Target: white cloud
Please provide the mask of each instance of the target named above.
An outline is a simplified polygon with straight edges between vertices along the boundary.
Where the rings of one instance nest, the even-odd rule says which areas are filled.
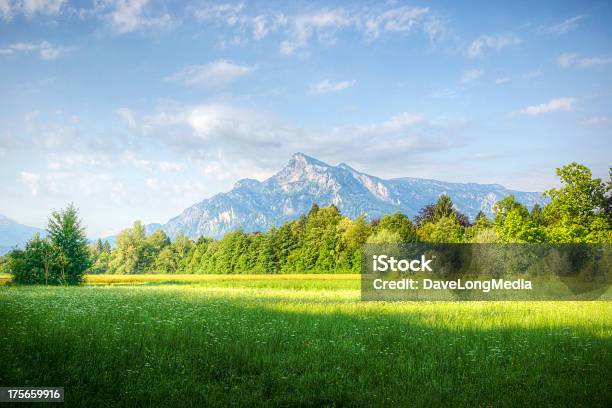
[[[367,41],[377,40],[383,33],[407,33],[419,27],[433,38],[439,37],[443,30],[442,20],[424,19],[430,13],[429,8],[420,8],[404,6],[401,7],[379,10],[351,11],[340,8],[332,9],[325,8],[307,13],[287,17],[278,24],[286,26],[285,38],[280,45],[280,52],[286,55],[294,55],[300,50],[306,47],[311,39],[315,37],[321,42],[328,45],[335,42],[338,31],[349,28],[353,28],[358,31],[363,32]]]
[[[309,85],[309,91],[311,94],[320,95],[341,91],[350,88],[354,86],[356,82],[355,80],[348,80],[337,82],[331,82],[327,79],[324,80],[317,83]]]
[[[44,41],[40,44],[39,53],[40,57],[44,60],[55,60],[63,54],[69,50],[66,49],[52,46],[49,42]]]
[[[233,4],[229,3],[225,3],[221,4],[208,4],[194,10],[194,14],[195,18],[201,21],[220,20],[231,26],[233,26],[244,20],[244,16],[242,13],[245,7],[244,3]]]
[[[589,126],[606,125],[610,123],[610,118],[606,116],[593,116],[591,117],[586,119],[582,121],[582,124],[585,125]]]
[[[482,35],[473,41],[467,48],[467,55],[471,58],[479,56],[483,54],[487,48],[496,50],[500,50],[508,46],[517,45],[521,43],[521,41],[515,34],[503,34],[499,35]]]
[[[21,52],[26,52],[35,51],[39,49],[39,45],[37,45],[33,43],[24,43],[22,42],[18,43],[10,44],[8,48],[14,51]]]
[[[279,50],[282,54],[302,56],[307,54],[307,49],[312,41],[317,41],[327,46],[333,45],[341,31],[350,29],[362,34],[366,41],[370,42],[375,40],[385,33],[406,33],[419,30],[428,35],[432,41],[440,39],[447,31],[444,21],[432,13],[429,8],[422,8],[405,6],[393,7],[393,3],[369,8],[312,8],[307,11],[294,14],[286,14],[274,12],[259,13],[250,16],[244,3],[223,3],[186,8],[198,21],[222,24],[234,30],[234,33],[229,35],[220,42],[224,44],[243,44],[249,40],[245,36],[251,33],[252,39],[257,41],[266,37],[272,32],[279,32],[281,36]]]
[[[484,74],[484,70],[480,69],[472,69],[464,72],[460,81],[461,84],[466,84],[471,82],[477,79],[483,75]]]
[[[40,174],[25,171],[21,171],[20,176],[21,182],[28,188],[33,196],[37,196],[39,191]]]
[[[173,21],[172,17],[168,13],[157,14],[153,15],[149,10],[149,0],[107,0],[104,4],[105,8],[109,10],[106,17],[113,29],[121,34],[132,32],[142,29],[155,28],[166,28],[172,25]]]
[[[38,15],[54,16],[64,14],[76,16],[81,19],[92,18],[98,18],[107,22],[112,29],[118,33],[127,33],[143,29],[160,28],[166,28],[174,24],[174,19],[171,15],[153,7],[150,0],[93,0],[91,6],[83,7],[76,5],[68,6],[68,1],[64,0],[0,0],[0,19],[8,22],[18,15],[22,15],[28,18],[33,18]],[[49,54],[49,58],[53,58],[53,54]]]
[[[421,22],[422,17],[429,12],[429,8],[419,8],[407,6],[403,6],[398,8],[387,10],[380,14],[365,18],[365,31],[367,36],[374,39],[380,36],[381,31],[394,32],[407,32],[413,29],[417,24]],[[439,31],[439,26],[437,27],[430,21],[427,29],[430,34]]]
[[[310,39],[315,35],[323,42],[332,43],[335,41],[335,33],[340,29],[350,26],[353,22],[352,17],[349,13],[342,9],[323,9],[309,13],[298,15],[288,20],[289,32],[288,38],[281,42],[280,49],[282,54],[289,55],[293,55],[298,50],[305,47]]]
[[[226,60],[218,60],[202,65],[192,65],[184,68],[176,73],[164,78],[168,81],[175,81],[190,86],[218,87],[244,76],[256,70],[257,66],[246,65],[242,65]]]
[[[583,68],[587,68],[596,66],[612,64],[612,57],[604,56],[590,57],[586,58],[582,57],[582,59],[578,53],[566,53],[561,55],[557,58],[557,62],[561,67],[566,68],[576,66]]]
[[[255,40],[260,40],[264,38],[268,33],[270,31],[270,27],[267,23],[266,17],[263,15],[259,15],[255,17],[254,16],[253,20],[253,35]]]
[[[66,2],[66,0],[23,0],[20,2],[16,2],[17,8],[21,10],[26,16],[32,16],[39,13],[41,14],[54,15],[58,14],[63,6]]]
[[[6,22],[10,21],[13,17],[13,11],[12,6],[10,0],[0,0],[0,19],[4,20]]]
[[[506,77],[502,77],[504,78],[497,78],[495,81],[495,83],[499,85],[504,84],[510,81],[510,79]]]
[[[586,16],[580,15],[570,18],[569,18],[558,24],[548,27],[548,31],[558,34],[563,34],[577,28],[580,23]]]
[[[557,58],[557,62],[560,66],[565,68],[571,66],[575,62],[578,57],[578,54],[574,53],[564,53],[566,54],[562,54]]]
[[[425,21],[423,27],[424,31],[429,37],[431,42],[435,42],[442,39],[448,35],[449,30],[445,21],[441,18],[435,15],[430,15]]]
[[[0,0],[0,18],[5,21],[11,21],[14,16],[21,14],[28,18],[32,18],[38,14],[47,15],[55,15],[59,14],[67,0],[17,0],[13,1],[7,0]]]
[[[537,105],[529,106],[517,112],[519,114],[534,116],[540,115],[546,113],[557,111],[569,111],[573,110],[576,102],[575,98],[568,97],[562,98],[553,99],[545,103]]]
[[[28,54],[32,52],[37,53],[41,59],[50,61],[58,58],[70,50],[70,49],[55,46],[46,41],[42,41],[39,43],[33,43],[21,42],[12,44],[5,48],[0,50],[0,55],[9,55],[17,53],[21,53]]]

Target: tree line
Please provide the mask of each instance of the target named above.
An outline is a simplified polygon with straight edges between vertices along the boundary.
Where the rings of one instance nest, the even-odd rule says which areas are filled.
[[[241,274],[318,273],[360,272],[361,246],[367,243],[400,243],[423,242],[448,243],[612,243],[612,228],[611,201],[612,183],[593,178],[590,170],[581,164],[574,163],[557,169],[562,187],[544,192],[549,202],[542,207],[536,204],[530,210],[509,195],[494,205],[494,217],[490,220],[482,211],[472,220],[457,210],[448,195],[441,195],[435,203],[423,207],[413,219],[399,212],[369,221],[363,216],[351,219],[342,215],[335,206],[320,207],[314,203],[307,214],[264,232],[247,233],[241,230],[234,231],[217,240],[203,237],[193,241],[180,232],[172,241],[162,229],[147,236],[144,225],[138,221],[117,236],[115,249],[101,240],[88,247],[74,207],[51,215],[47,238],[34,237],[23,250],[14,250],[5,257],[4,268],[13,274],[16,281],[26,283],[79,283],[84,273],[138,274],[143,273],[184,273],[188,274],[225,273]]]

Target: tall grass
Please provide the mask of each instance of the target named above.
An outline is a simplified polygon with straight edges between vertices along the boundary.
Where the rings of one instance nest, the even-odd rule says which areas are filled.
[[[319,276],[285,280],[278,278],[208,279],[181,284],[92,285],[78,288],[54,287],[0,287],[0,384],[14,386],[65,386],[68,406],[200,406],[204,405],[335,406],[610,406],[609,382],[612,369],[612,304],[608,302],[359,302],[358,277],[334,280]]]

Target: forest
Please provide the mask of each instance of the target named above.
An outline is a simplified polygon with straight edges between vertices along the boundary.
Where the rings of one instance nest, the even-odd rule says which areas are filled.
[[[399,243],[422,242],[449,243],[612,243],[611,181],[605,182],[592,176],[591,171],[584,165],[572,163],[556,170],[562,187],[546,190],[547,204],[529,209],[509,195],[494,205],[494,216],[491,220],[482,211],[472,220],[457,210],[449,196],[441,195],[436,202],[422,208],[413,219],[399,212],[369,221],[363,215],[353,219],[345,217],[332,205],[323,207],[313,204],[309,212],[299,218],[264,232],[247,233],[239,229],[216,240],[205,236],[193,241],[180,232],[172,241],[162,229],[146,236],[144,226],[139,220],[117,236],[114,249],[107,242],[100,240],[88,246],[74,207],[53,215],[50,221],[48,238],[34,237],[23,250],[15,250],[3,257],[2,268],[23,283],[64,283],[67,276],[75,276],[71,281],[79,282],[83,273],[138,274],[149,273],[172,274],[272,274],[305,273],[359,273],[362,245],[368,243]]]

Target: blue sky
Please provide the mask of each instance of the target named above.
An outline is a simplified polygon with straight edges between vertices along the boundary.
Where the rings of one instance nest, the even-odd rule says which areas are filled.
[[[612,4],[606,1],[546,2],[426,2],[233,2],[118,0],[0,0],[0,166],[2,173],[0,213],[25,224],[44,226],[48,212],[74,202],[80,209],[90,236],[112,235],[138,218],[146,222],[163,222],[197,201],[228,189],[241,177],[264,179],[280,169],[297,150],[333,164],[345,162],[358,169],[382,177],[410,176],[460,182],[498,183],[513,189],[540,191],[557,185],[554,169],[573,160],[589,165],[597,177],[607,178],[612,141]]]

